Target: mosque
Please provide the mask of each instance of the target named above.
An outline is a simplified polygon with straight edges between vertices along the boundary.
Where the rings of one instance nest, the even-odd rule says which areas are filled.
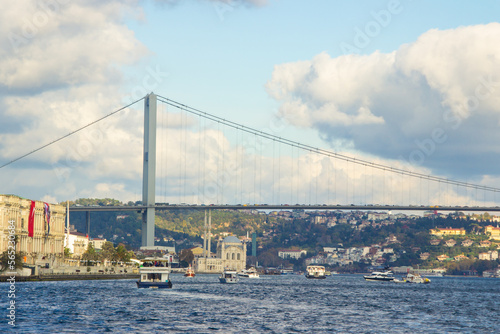
[[[221,273],[226,268],[238,271],[246,268],[246,258],[247,248],[245,243],[241,241],[235,236],[228,236],[223,239],[218,241],[217,246],[217,252],[214,258],[210,251],[209,247],[204,251],[204,255],[195,258],[194,263],[194,269],[196,272],[211,273]]]

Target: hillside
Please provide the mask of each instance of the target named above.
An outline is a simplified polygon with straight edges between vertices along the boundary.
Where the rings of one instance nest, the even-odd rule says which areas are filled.
[[[480,242],[489,238],[481,231],[486,226],[491,224],[489,214],[470,216],[458,214],[417,218],[403,215],[371,221],[367,212],[303,212],[294,217],[291,212],[283,211],[264,214],[253,211],[212,210],[212,234],[216,236],[230,234],[243,237],[252,232],[257,232],[259,263],[267,263],[274,266],[295,264],[300,267],[304,267],[304,261],[286,261],[277,257],[277,249],[306,249],[308,258],[314,256],[321,256],[325,247],[359,250],[363,248],[380,249],[386,248],[388,253],[383,255],[385,260],[395,266],[419,266],[424,267],[471,268],[481,252],[496,250],[496,243],[487,249],[479,247]],[[177,251],[204,243],[202,239],[205,214],[203,210],[184,210],[157,211],[156,220],[156,245],[176,246]],[[101,236],[116,243],[120,242],[126,244],[130,248],[138,248],[141,243],[141,214],[133,211],[125,212],[97,212],[91,214],[91,237]],[[432,246],[430,230],[437,227],[465,228],[466,236],[444,236],[439,244]],[[89,205],[97,205],[124,204],[111,199],[81,199],[72,204]],[[71,213],[71,223],[81,232],[85,232],[86,226],[85,213]],[[368,266],[369,261],[352,257],[359,266]],[[445,254],[452,260],[442,263],[437,260],[438,256]],[[454,238],[457,244],[450,248],[444,242]],[[462,244],[465,239],[469,239],[473,244],[467,247]],[[452,259],[462,256],[460,264]],[[489,268],[490,264],[483,263],[483,267]],[[251,254],[250,246],[247,255]],[[124,205],[134,205],[130,202]]]

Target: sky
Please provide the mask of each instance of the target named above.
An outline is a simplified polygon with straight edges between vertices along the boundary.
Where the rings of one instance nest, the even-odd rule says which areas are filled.
[[[497,1],[373,1],[219,0],[79,1],[55,0],[37,2],[20,0],[0,12],[0,167],[0,192],[53,203],[80,198],[115,198],[126,202],[142,200],[143,101],[17,161],[8,163],[152,93],[231,121],[301,143],[359,159],[447,179],[500,188],[499,162],[500,118],[500,24],[497,17],[500,7]],[[496,205],[499,196],[493,193],[411,178],[328,157],[244,134],[159,102],[156,194],[158,202],[183,203],[288,203]]]

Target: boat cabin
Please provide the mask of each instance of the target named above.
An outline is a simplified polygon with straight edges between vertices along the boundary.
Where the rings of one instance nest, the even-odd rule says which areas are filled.
[[[170,269],[168,265],[168,260],[163,258],[146,258],[141,265],[139,269],[140,278],[137,284],[139,288],[171,288],[172,284],[170,280]]]

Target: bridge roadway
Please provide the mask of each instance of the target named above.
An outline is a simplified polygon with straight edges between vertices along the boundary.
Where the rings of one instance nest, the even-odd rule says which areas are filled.
[[[310,210],[358,210],[377,211],[381,210],[390,211],[452,211],[450,212],[461,211],[490,212],[500,211],[500,206],[491,207],[467,206],[439,206],[385,205],[289,205],[285,204],[281,205],[269,205],[265,204],[259,205],[199,205],[173,204],[163,205],[147,206],[142,205],[130,206],[69,206],[69,212],[87,212],[110,211],[137,211],[141,212],[148,208],[155,208],[155,210],[205,210],[209,209],[254,210],[291,210],[295,209]]]

